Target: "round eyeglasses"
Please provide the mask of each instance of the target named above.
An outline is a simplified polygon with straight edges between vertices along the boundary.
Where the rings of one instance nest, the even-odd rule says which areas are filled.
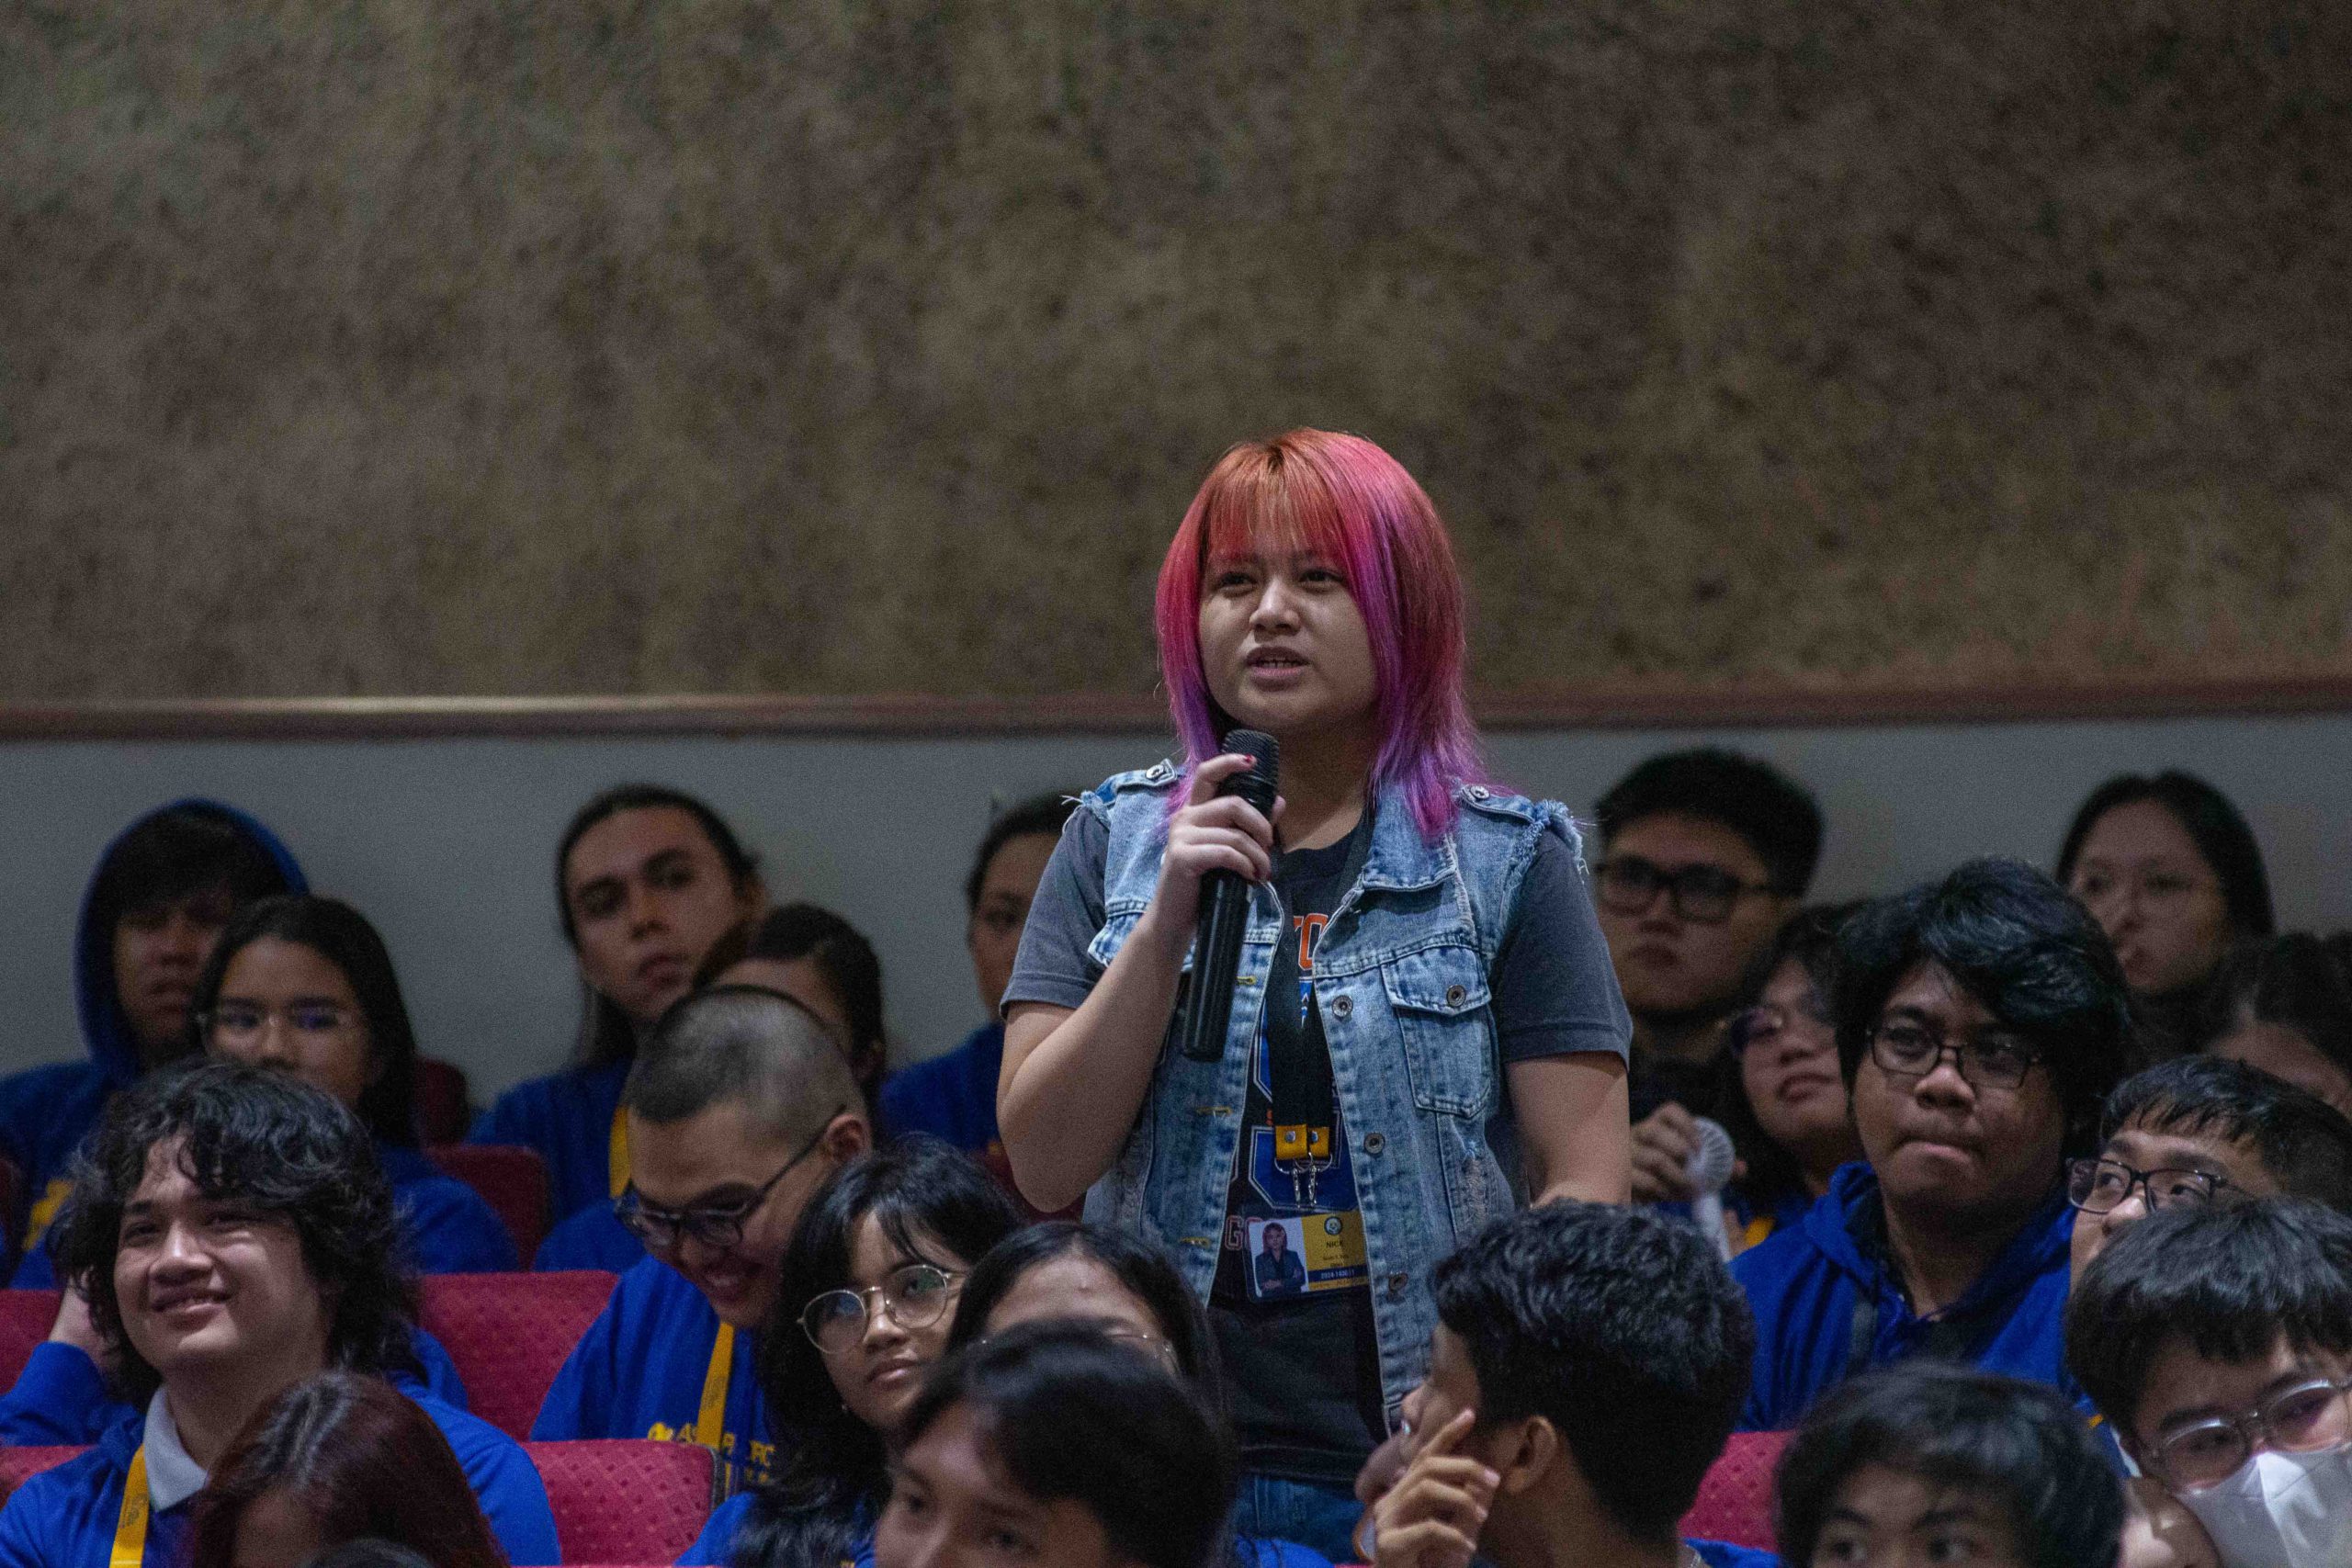
[[[2319,1452],[2352,1442],[2352,1402],[2346,1397],[2352,1382],[2317,1378],[2274,1393],[2257,1407],[2233,1417],[2211,1417],[2173,1429],[2160,1436],[2154,1455],[2156,1474],[2169,1485],[2194,1491],[2208,1488],[2226,1481],[2245,1464],[2258,1444],[2265,1443],[2274,1451],[2294,1453]]]
[[[2197,1206],[2211,1203],[2221,1190],[2233,1186],[2224,1177],[2193,1168],[2162,1168],[2143,1171],[2117,1160],[2102,1158],[2078,1158],[2068,1164],[2068,1201],[2078,1210],[2096,1214],[2109,1213],[2125,1202],[2135,1189],[2143,1194],[2146,1207],[2151,1213],[2176,1206]]]
[[[920,1329],[937,1324],[958,1293],[964,1273],[946,1270],[927,1263],[915,1263],[894,1269],[882,1284],[863,1289],[836,1289],[811,1298],[798,1320],[809,1341],[824,1355],[842,1355],[854,1349],[865,1337],[873,1312],[885,1310],[900,1328]]]

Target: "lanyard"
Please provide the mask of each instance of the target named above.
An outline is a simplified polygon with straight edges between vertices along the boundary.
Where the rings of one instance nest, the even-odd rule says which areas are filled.
[[[143,1442],[134,1454],[126,1477],[124,1495],[109,1559],[109,1568],[142,1568],[151,1507]]]
[[[630,1155],[625,1108],[616,1104],[610,1128],[608,1148],[609,1196],[617,1200],[627,1191],[631,1180]]]
[[[721,1449],[725,1411],[729,1387],[735,1335],[733,1325],[720,1323],[715,1338],[713,1351],[702,1392],[694,1433],[695,1442],[718,1454]]]
[[[1276,1127],[1279,1156],[1330,1159],[1329,1133],[1335,1119],[1332,1073],[1328,1050],[1310,1051],[1306,1013],[1314,1005],[1311,993],[1302,996],[1302,947],[1315,930],[1285,909],[1279,928],[1268,979],[1264,1015],[1272,1108]],[[1368,805],[1363,818],[1351,831],[1338,882],[1343,902],[1368,862],[1372,835],[1372,810]],[[1284,1149],[1282,1131],[1299,1128],[1300,1147]]]

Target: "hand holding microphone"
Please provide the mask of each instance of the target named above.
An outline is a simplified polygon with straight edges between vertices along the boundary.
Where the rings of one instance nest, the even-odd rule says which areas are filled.
[[[1170,826],[1169,849],[1163,858],[1159,895],[1165,897],[1171,887],[1171,865],[1197,874],[1193,979],[1182,1025],[1183,1052],[1193,1061],[1216,1061],[1223,1055],[1249,912],[1250,885],[1272,874],[1272,822],[1275,812],[1280,746],[1271,735],[1238,728],[1224,738],[1225,755],[1203,765],[1195,776],[1192,801]],[[1247,767],[1233,760],[1247,757]]]

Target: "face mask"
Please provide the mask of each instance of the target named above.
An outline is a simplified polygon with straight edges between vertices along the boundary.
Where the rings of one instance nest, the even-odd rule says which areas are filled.
[[[2338,1568],[2352,1561],[2352,1447],[2305,1454],[2259,1451],[2228,1479],[2211,1489],[2175,1494],[2205,1528],[2226,1568]]]

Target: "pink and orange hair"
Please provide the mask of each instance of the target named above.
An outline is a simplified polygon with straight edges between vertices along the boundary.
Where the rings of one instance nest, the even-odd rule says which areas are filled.
[[[1233,720],[1217,706],[1206,685],[1198,636],[1203,581],[1210,559],[1256,551],[1313,551],[1339,564],[1364,619],[1374,659],[1380,743],[1374,765],[1374,787],[1401,789],[1425,838],[1437,839],[1453,825],[1453,789],[1485,777],[1463,689],[1465,642],[1463,591],[1445,525],[1422,487],[1385,450],[1360,436],[1309,429],[1232,446],[1215,465],[1188,509],[1161,567],[1155,601],[1161,668],[1175,724],[1191,764],[1214,757]]]

